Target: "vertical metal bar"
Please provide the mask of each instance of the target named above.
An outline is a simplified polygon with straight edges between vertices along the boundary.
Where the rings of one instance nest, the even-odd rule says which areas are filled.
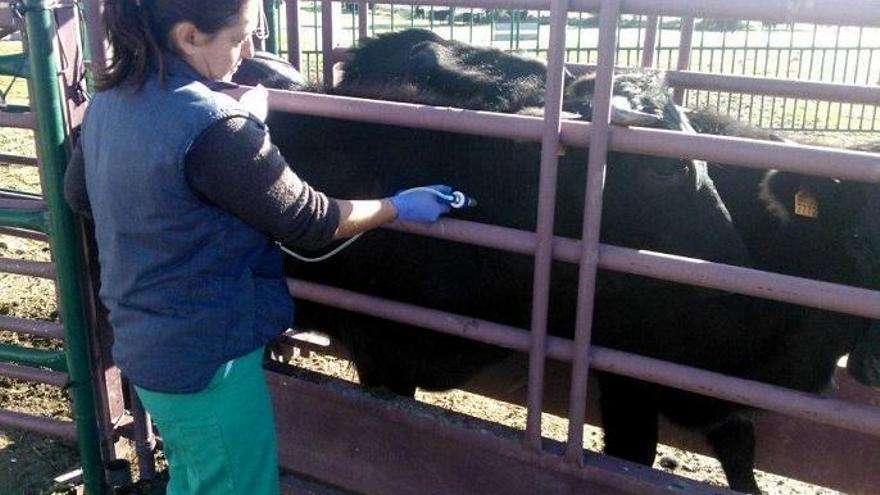
[[[278,55],[280,46],[279,0],[264,0],[263,8],[267,26],[268,37],[265,40],[265,50]]]
[[[561,129],[561,112],[568,0],[551,0],[551,24],[548,50],[547,95],[544,116],[544,129],[542,141],[536,233],[537,237],[533,283],[533,302],[531,323],[526,445],[535,450],[539,450],[541,445],[541,418],[549,294],[558,165],[559,133]]]
[[[790,38],[785,66],[786,70],[784,76],[786,79],[790,78],[791,62],[792,54],[794,50],[794,40],[795,26],[792,22],[790,26]],[[785,120],[788,114],[788,98],[783,98],[782,103],[782,119],[781,121],[782,127],[786,127]],[[794,114],[796,113],[797,105],[797,100],[795,99],[793,103],[794,106],[792,115],[791,126],[793,128],[795,119]],[[800,59],[798,63],[800,67]]]
[[[836,28],[834,47],[834,52],[832,60],[832,66],[830,78],[830,82],[836,82],[836,74],[838,55],[840,44],[840,35],[841,27],[839,24]],[[829,127],[831,111],[831,104],[829,101],[826,111],[826,127]],[[835,128],[839,130],[840,126],[839,120]]]
[[[58,83],[57,51],[51,35],[54,30],[52,14],[43,0],[24,0],[28,53],[41,55],[31,58],[32,79],[31,83],[32,105],[35,110],[37,124],[36,133],[39,152],[42,161],[41,180],[44,196],[49,207],[50,246],[57,270],[56,288],[59,308],[64,324],[67,365],[72,383],[70,388],[73,398],[73,412],[77,433],[77,441],[86,492],[92,495],[105,494],[106,484],[103,466],[90,363],[86,323],[86,311],[82,302],[81,269],[76,251],[77,241],[74,218],[63,198],[63,175],[68,156],[61,92]]]
[[[869,48],[868,53],[868,57],[866,74],[865,83],[867,85],[871,83],[871,69],[872,67],[874,50]],[[866,111],[869,105],[863,105],[862,108],[861,121],[860,130],[868,130],[864,128]]]
[[[299,14],[300,10],[300,0],[286,0],[286,14],[287,24],[286,28],[287,34],[287,43],[288,59],[293,66],[298,70],[302,72],[302,53],[300,41],[301,31],[301,26]]]
[[[577,54],[576,61],[581,62],[582,41],[583,23],[583,12],[578,12],[578,16],[577,45]],[[587,59],[589,62],[589,55]]]
[[[816,43],[817,37],[818,25],[814,24],[811,42],[811,48],[812,46],[811,54],[808,71],[808,79],[813,79],[812,70],[813,72],[813,63],[816,53]],[[815,103],[814,108],[815,110],[813,122],[815,128],[816,119],[818,118],[818,103]],[[803,117],[804,125],[803,129],[807,128],[806,127],[807,117],[807,113],[808,109],[805,107]],[[821,81],[821,73],[819,79]]]
[[[90,69],[93,75],[97,75],[103,72],[107,64],[107,43],[104,35],[105,31],[103,19],[103,2],[99,0],[85,0],[84,9],[83,13],[86,20],[86,25],[87,39],[89,47],[90,61]]]
[[[447,20],[450,29],[449,34],[449,39],[454,39],[454,19],[455,7],[450,5],[447,16]]]
[[[745,34],[744,44],[743,49],[743,59],[741,73],[744,76],[746,72],[746,67],[748,56],[748,48],[750,29],[750,21],[746,21]],[[737,119],[742,120],[742,107],[745,96],[742,92],[739,96],[737,114]]]
[[[368,37],[368,20],[367,15],[369,8],[367,1],[363,1],[358,4],[358,28],[359,38],[362,39]]]
[[[761,76],[766,78],[767,74],[769,61],[772,36],[774,25],[772,24],[768,24],[767,42],[765,47],[764,66]],[[760,95],[760,106],[758,114],[758,127],[764,127],[764,111],[765,95]]]
[[[721,73],[725,72],[724,63],[724,57],[727,50],[727,31],[724,31],[722,35],[722,52]],[[731,64],[729,73],[735,73],[735,68],[736,56],[737,52],[736,48],[732,48]],[[733,99],[733,93],[727,93],[727,103],[726,114],[730,116]]]
[[[390,30],[393,32],[395,30],[394,9],[394,3],[390,4]]]
[[[682,17],[680,29],[680,38],[677,67],[678,70],[687,70],[689,66],[690,60],[694,27],[694,16]],[[683,88],[678,87],[674,89],[673,98],[676,103],[681,104],[683,100],[684,90]]]
[[[319,56],[323,59],[323,55],[320,50],[320,45],[318,40],[319,32],[318,25],[319,27],[318,4],[319,0],[313,0],[312,19],[312,26],[313,44],[315,56],[315,66],[309,65],[311,71],[313,66],[316,76],[323,73],[321,62],[319,62]]]
[[[857,42],[856,71],[853,82],[858,85],[858,67],[861,66],[862,52],[862,44],[864,32],[863,26],[859,28],[859,33]],[[861,113],[859,119],[859,123],[858,130],[864,130],[865,116],[867,105],[863,104],[861,106]],[[868,61],[865,80],[867,85],[870,80],[870,68],[871,56],[870,58],[871,51],[868,49]]]
[[[703,71],[703,55],[705,50],[706,50],[704,42],[706,29],[700,31],[698,48],[699,52],[697,57],[697,61],[695,69],[698,71]],[[700,90],[695,91],[688,91],[688,101],[695,101],[699,105]],[[709,72],[713,72],[712,61],[711,63],[712,57],[710,56],[710,65]],[[706,91],[707,106],[709,102],[709,91]],[[710,48],[710,55],[712,52]]]
[[[585,415],[590,346],[598,256],[599,228],[600,224],[610,121],[610,103],[614,67],[615,27],[619,14],[620,0],[602,0],[600,11],[598,60],[593,99],[593,124],[588,155],[589,159],[587,176],[582,236],[582,251],[580,259],[574,350],[570,393],[568,438],[565,455],[566,461],[579,465],[583,464],[582,446],[583,442],[583,427]]]
[[[134,386],[129,386],[129,395],[131,399],[131,405],[133,425],[133,434],[139,474],[142,479],[152,479],[155,475],[155,461],[153,453],[155,448],[155,436],[153,432],[152,424],[150,415],[144,408],[136,392]]]
[[[322,42],[323,68],[322,74],[324,88],[330,90],[333,86],[333,63],[334,63],[332,51],[334,42],[333,37],[334,28],[333,23],[332,0],[322,0],[321,4]]]

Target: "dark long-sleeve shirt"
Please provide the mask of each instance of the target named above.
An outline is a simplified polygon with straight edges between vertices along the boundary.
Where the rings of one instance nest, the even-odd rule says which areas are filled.
[[[289,245],[310,249],[318,248],[330,242],[339,222],[340,214],[338,204],[300,179],[288,165],[276,147],[270,143],[268,132],[255,122],[244,117],[234,117],[216,122],[202,133],[187,153],[185,160],[186,177],[191,187],[204,200],[230,212],[274,239]],[[85,183],[85,172],[82,151],[76,146],[65,176],[65,197],[74,210],[88,216],[90,209]]]

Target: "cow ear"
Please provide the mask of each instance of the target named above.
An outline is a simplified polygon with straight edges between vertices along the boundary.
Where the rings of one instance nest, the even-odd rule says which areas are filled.
[[[848,202],[844,199],[846,186],[837,179],[811,176],[801,174],[771,170],[767,174],[761,184],[760,197],[766,208],[782,222],[788,222],[795,219],[826,224],[830,222],[845,221],[841,216],[846,214],[843,210]]]

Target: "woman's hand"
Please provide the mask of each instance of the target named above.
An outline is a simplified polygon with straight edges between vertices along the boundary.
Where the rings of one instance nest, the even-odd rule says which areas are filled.
[[[431,185],[433,186],[418,187],[399,192],[390,199],[397,210],[397,216],[398,220],[428,223],[435,222],[441,215],[447,213],[450,209],[450,205],[454,198],[451,194],[453,190],[450,186],[442,185]]]

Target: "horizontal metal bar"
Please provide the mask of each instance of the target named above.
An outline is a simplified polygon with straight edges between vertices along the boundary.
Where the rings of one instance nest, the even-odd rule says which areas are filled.
[[[0,258],[0,272],[39,277],[49,279],[55,279],[55,270],[54,263],[50,262],[43,262],[20,260],[8,258]]]
[[[880,410],[875,407],[849,403],[738,378],[592,345],[591,350],[591,363],[594,368],[662,384],[689,391],[753,406],[873,435],[880,436]],[[392,301],[300,280],[288,279],[288,286],[292,295],[297,298],[412,325],[528,353],[530,346],[529,331],[515,327]],[[567,363],[572,361],[573,343],[567,339],[547,336],[547,356]]]
[[[68,374],[62,372],[33,368],[4,363],[0,363],[0,375],[12,379],[52,385],[58,387],[63,387],[67,385],[69,380]]]
[[[599,245],[599,268],[668,280],[818,308],[880,319],[880,292],[729,265],[643,250],[637,250],[604,244]],[[388,226],[390,229],[493,248],[529,255],[535,254],[536,236],[531,232],[453,219],[443,219],[435,224],[429,225],[396,222]],[[581,249],[579,240],[556,236],[553,240],[553,259],[578,264]]]
[[[45,207],[45,202],[41,194],[17,190],[0,188],[0,198],[5,199],[14,199],[36,201],[40,202],[33,205],[36,207]]]
[[[716,74],[693,71],[681,71],[672,70],[664,72],[666,83],[671,86],[687,89],[696,89],[713,91],[789,97],[835,102],[874,105],[880,105],[880,87],[875,86],[843,84],[765,77],[728,74]],[[565,65],[573,74],[580,75],[595,72],[596,64],[584,64],[570,63]],[[633,70],[629,67],[618,67],[622,70]]]
[[[758,0],[620,0],[620,14],[654,14],[666,16],[690,16],[701,18],[774,21],[782,23],[800,22],[805,23],[851,25],[880,27],[880,13],[875,0],[848,0],[844,8],[839,0],[815,0],[796,2],[789,2]],[[463,7],[539,10],[550,10],[550,0],[456,0],[444,0],[444,5]],[[573,12],[598,12],[602,0],[570,0],[568,11]],[[425,0],[402,0],[393,2],[398,5],[421,5]]]
[[[4,226],[21,228],[38,231],[47,232],[48,227],[47,225],[46,210],[39,208],[31,208],[33,201],[0,199],[0,225]]]
[[[67,363],[64,351],[29,348],[6,344],[0,344],[0,362],[13,363],[28,366],[42,367],[57,371],[67,371]]]
[[[60,438],[69,442],[76,442],[76,428],[74,422],[58,420],[25,414],[13,411],[4,410],[0,410],[0,426],[7,428],[15,428],[32,431],[43,434]]]
[[[38,166],[38,162],[37,158],[18,155],[0,153],[0,162],[17,165]]]
[[[517,429],[408,399],[381,399],[358,389],[357,385],[299,368],[290,368],[268,363],[266,375],[276,416],[285,422],[278,430],[279,464],[282,469],[282,492],[286,495],[313,493],[342,493],[395,494],[400,493],[474,495],[494,494],[527,495],[599,494],[606,495],[734,495],[729,489],[678,477],[673,474],[585,450],[583,468],[565,462],[557,455],[563,448],[560,443],[544,438],[541,450],[529,449],[516,442],[522,434]],[[330,483],[332,488],[286,484],[289,472]]]
[[[16,237],[25,238],[45,242],[49,240],[49,236],[45,233],[23,229],[8,227],[4,227],[0,226],[0,235],[8,235]]]
[[[687,89],[694,89],[799,98],[848,103],[875,105],[880,104],[880,87],[876,86],[839,84],[807,81],[795,81],[787,79],[702,73],[693,71],[672,71],[666,73],[665,78],[669,85]]]
[[[31,112],[24,112],[20,113],[14,112],[0,112],[0,127],[18,128],[27,129],[34,129],[35,125],[35,115]]]
[[[781,170],[872,183],[880,183],[880,154],[757,140],[708,135],[695,135],[677,132],[638,128],[612,127],[611,132],[611,150],[671,157],[706,160],[712,162],[756,168],[773,168]]]
[[[868,182],[880,182],[880,161],[877,154],[870,153],[730,137],[688,134],[679,132],[653,129],[612,126],[610,133],[610,149],[651,155],[695,159],[759,168],[770,168]],[[269,90],[269,104],[272,109],[327,117],[431,129],[441,131],[523,140],[540,141],[543,133],[543,118],[421,105],[309,93]],[[561,123],[560,142],[569,146],[588,147],[592,123],[567,120]],[[243,87],[229,92],[236,97],[247,89]]]
[[[57,339],[64,339],[63,330],[60,323],[52,321],[38,320],[0,315],[0,329],[46,338]]]

